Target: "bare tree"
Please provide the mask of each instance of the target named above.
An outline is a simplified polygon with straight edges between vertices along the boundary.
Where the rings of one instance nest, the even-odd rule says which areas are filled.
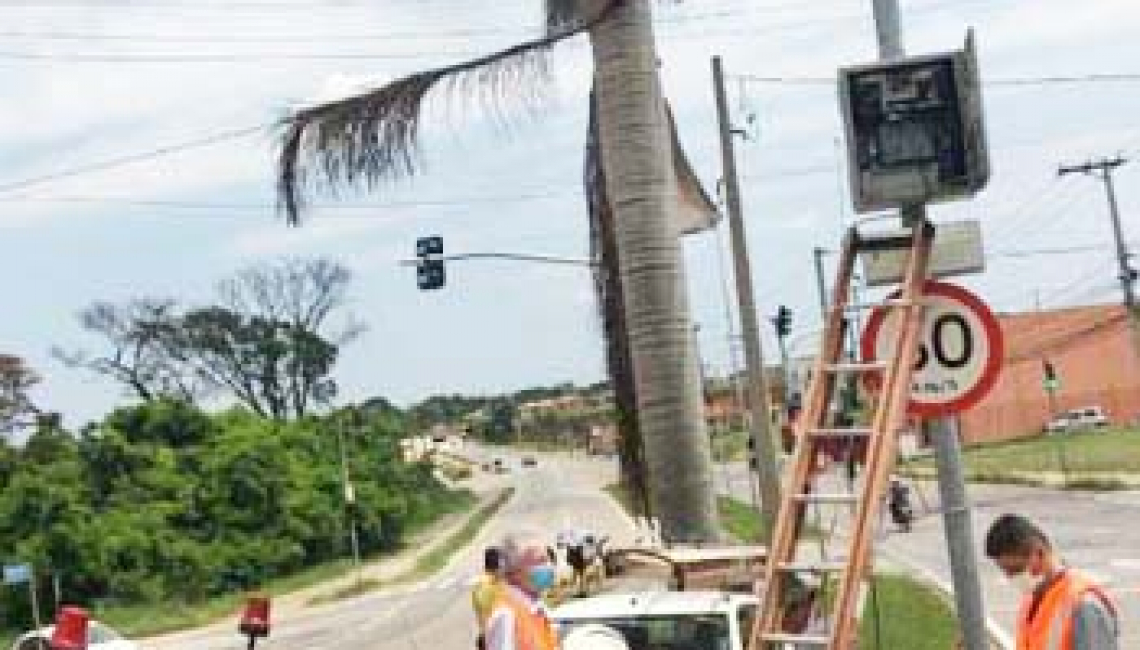
[[[313,374],[324,358],[322,344],[330,344],[337,349],[357,339],[365,330],[364,325],[349,315],[338,327],[329,322],[331,315],[347,306],[347,291],[352,273],[342,265],[324,258],[287,258],[275,263],[250,266],[218,284],[218,292],[223,304],[234,312],[269,323],[287,324],[291,339],[297,346],[307,346],[285,364],[279,377],[292,414],[299,417],[309,410],[314,391],[322,391],[323,373]]]
[[[97,353],[82,351],[68,352],[56,347],[52,354],[68,366],[86,369],[115,381],[127,388],[138,400],[149,401],[160,398],[171,398],[192,401],[206,390],[185,367],[178,346],[179,315],[176,301],[165,298],[138,298],[119,304],[103,301],[97,302],[80,312],[79,317],[82,328],[103,338],[106,349]]]

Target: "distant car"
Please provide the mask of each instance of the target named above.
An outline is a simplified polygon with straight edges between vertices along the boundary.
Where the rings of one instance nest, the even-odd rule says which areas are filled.
[[[521,465],[524,467],[537,467],[537,462],[535,458],[530,456],[522,457]]]
[[[508,470],[502,458],[498,458],[493,461],[494,472],[499,474],[506,473]]]
[[[87,650],[140,650],[140,646],[132,641],[125,639],[119,634],[107,626],[92,620],[88,625]],[[48,626],[25,634],[18,639],[11,648],[11,650],[50,650],[49,642],[54,631],[54,626]]]
[[[1070,410],[1045,424],[1045,432],[1054,433],[1108,427],[1109,421],[1104,411],[1099,405]]]

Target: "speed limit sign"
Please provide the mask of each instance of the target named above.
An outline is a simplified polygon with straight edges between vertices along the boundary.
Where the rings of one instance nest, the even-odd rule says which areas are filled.
[[[997,379],[1003,359],[1003,339],[997,319],[980,299],[963,288],[929,279],[924,286],[924,314],[908,411],[914,415],[932,417],[958,413],[974,405],[990,390]],[[865,361],[886,361],[892,357],[897,339],[898,326],[904,313],[903,309],[878,308],[872,313],[861,340],[861,352]]]

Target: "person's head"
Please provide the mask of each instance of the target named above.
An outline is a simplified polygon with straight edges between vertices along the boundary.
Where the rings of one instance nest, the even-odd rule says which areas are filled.
[[[1021,591],[1031,593],[1057,570],[1056,562],[1051,544],[1047,536],[1031,521],[1019,515],[1007,514],[997,519],[991,526],[985,540],[985,553]]]
[[[548,554],[548,547],[534,534],[521,532],[507,535],[500,547],[502,553],[503,571],[508,582],[534,596],[553,587],[555,580],[555,568]]]
[[[498,575],[502,573],[502,554],[499,548],[493,546],[485,549],[484,556],[484,571],[489,574]]]

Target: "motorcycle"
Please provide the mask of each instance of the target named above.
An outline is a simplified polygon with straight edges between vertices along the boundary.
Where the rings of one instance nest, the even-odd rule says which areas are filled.
[[[910,532],[915,516],[914,509],[911,498],[911,488],[900,480],[892,477],[890,482],[888,503],[892,521],[904,532]]]

